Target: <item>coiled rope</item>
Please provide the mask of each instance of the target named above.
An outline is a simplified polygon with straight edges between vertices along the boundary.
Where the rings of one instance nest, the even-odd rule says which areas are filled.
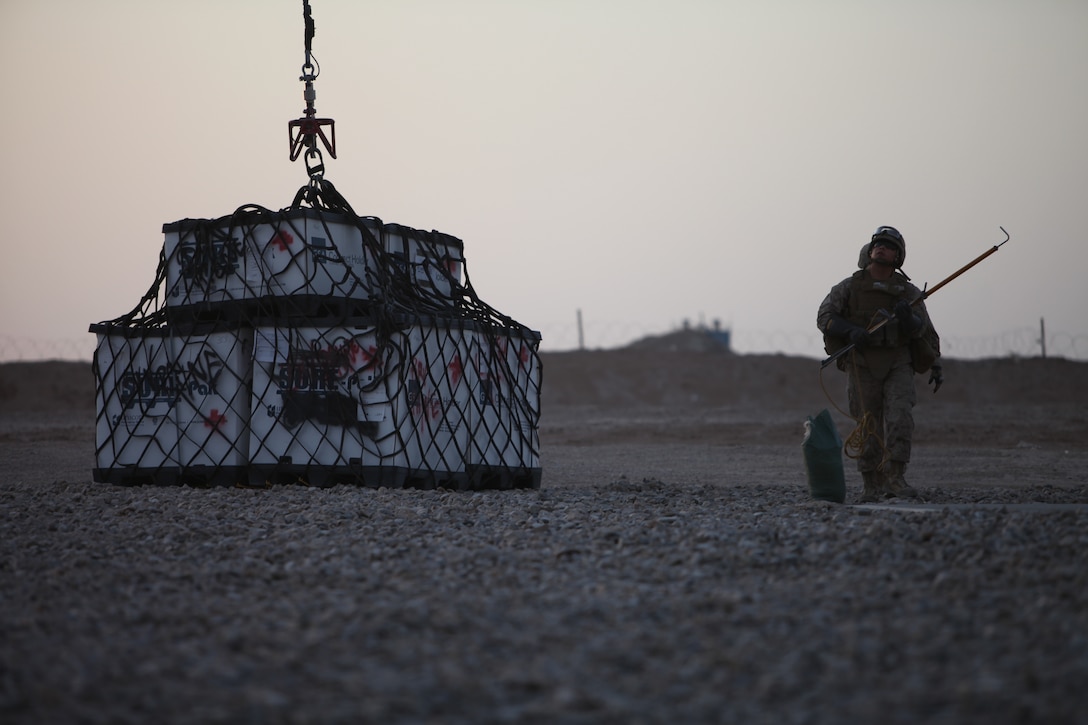
[[[866,409],[860,419],[839,407],[830,393],[827,389],[823,376],[824,366],[821,366],[819,373],[820,386],[829,402],[840,414],[851,419],[855,424],[854,430],[844,439],[843,453],[849,458],[855,460],[861,457],[866,441],[873,438],[879,446],[882,453],[881,462],[878,468],[882,469],[889,456],[889,452],[887,448],[881,431],[878,430],[872,414]],[[855,363],[856,350],[852,350],[847,364],[852,384],[857,384],[857,367]]]

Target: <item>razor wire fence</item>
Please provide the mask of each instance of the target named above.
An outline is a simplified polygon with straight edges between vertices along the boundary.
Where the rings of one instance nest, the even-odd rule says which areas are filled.
[[[1021,328],[990,336],[942,337],[943,355],[948,358],[971,359],[1010,357],[1041,357],[1043,352],[1038,329]],[[50,360],[91,362],[95,347],[93,335],[76,338],[37,338],[0,334],[0,362],[37,362]],[[798,331],[731,330],[731,350],[743,354],[782,354],[822,358],[822,340],[818,334]],[[581,346],[587,349],[612,349],[621,348],[646,337],[665,335],[683,328],[648,326],[639,322],[611,322],[587,323],[582,330]],[[1088,362],[1088,335],[1077,335],[1058,331],[1046,334],[1046,356]],[[540,348],[543,353],[577,350],[580,346],[579,330],[575,324],[556,324],[539,326],[543,338]]]
[[[35,338],[0,334],[0,363],[19,362],[40,362],[53,360],[90,363],[96,346],[94,338],[88,335],[77,338]]]
[[[1037,328],[1024,327],[989,336],[941,336],[942,353],[946,358],[971,359],[1014,357],[1030,358],[1043,356],[1088,362],[1088,334],[1077,335],[1059,331],[1047,332],[1044,346]],[[696,332],[717,332],[701,326],[655,327],[620,321],[616,322],[587,322],[580,331],[576,324],[540,325],[539,330],[543,337],[541,348],[542,352],[623,348],[643,338],[661,336],[687,329]],[[822,337],[814,331],[743,329],[726,330],[732,352],[743,354],[781,354],[817,358],[825,357]]]

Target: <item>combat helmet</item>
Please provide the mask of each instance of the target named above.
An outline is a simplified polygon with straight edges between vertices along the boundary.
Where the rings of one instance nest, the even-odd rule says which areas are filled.
[[[886,241],[892,243],[899,251],[896,268],[901,269],[905,261],[906,248],[905,247],[905,241],[902,235],[896,228],[889,226],[880,226],[873,234],[866,252],[867,257],[871,253],[873,245],[878,241]]]

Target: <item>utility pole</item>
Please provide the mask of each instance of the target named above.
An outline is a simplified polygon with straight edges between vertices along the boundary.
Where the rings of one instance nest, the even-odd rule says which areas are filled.
[[[1040,318],[1040,340],[1042,358],[1044,359],[1047,357],[1046,352],[1045,322],[1045,318]]]
[[[582,312],[580,308],[577,311],[577,320],[578,342],[578,350],[584,350],[584,334],[582,316]]]

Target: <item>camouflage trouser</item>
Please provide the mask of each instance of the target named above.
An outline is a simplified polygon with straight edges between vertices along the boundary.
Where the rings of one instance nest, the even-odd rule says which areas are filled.
[[[908,364],[894,364],[883,377],[877,377],[870,368],[862,365],[851,365],[848,371],[848,395],[850,414],[860,422],[865,412],[869,412],[872,423],[871,434],[865,439],[857,464],[858,470],[864,472],[877,470],[887,450],[887,459],[909,463],[914,425],[912,410],[916,401],[913,367]],[[883,447],[878,437],[883,437]]]

